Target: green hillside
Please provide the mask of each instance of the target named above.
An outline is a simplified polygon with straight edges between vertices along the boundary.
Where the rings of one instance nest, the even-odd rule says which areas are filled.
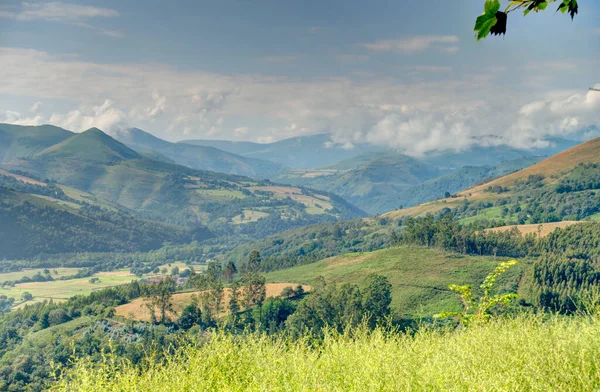
[[[458,255],[454,253],[423,247],[404,246],[364,253],[353,253],[325,259],[314,263],[268,273],[267,280],[271,282],[297,282],[310,285],[318,276],[324,277],[327,282],[363,284],[370,274],[378,274],[386,276],[392,285],[392,307],[398,318],[403,317],[413,318],[426,317],[445,311],[458,311],[461,305],[455,294],[448,289],[449,284],[471,284],[477,287],[502,259],[484,256],[479,257]],[[503,289],[515,291],[525,266],[523,263],[520,268],[516,268],[504,277],[501,285]]]
[[[479,183],[500,176],[528,167],[542,160],[542,157],[528,157],[502,162],[496,165],[474,166],[466,166],[444,175],[424,182],[399,193],[397,197],[401,206],[408,207],[443,197],[447,193],[453,194]]]
[[[61,128],[49,125],[37,126],[21,126],[6,124],[0,124],[0,162],[30,157],[47,148],[63,141],[72,136],[72,133]]]
[[[54,145],[36,154],[35,158],[50,160],[57,160],[61,159],[70,161],[77,160],[82,160],[87,162],[107,164],[123,160],[140,158],[139,154],[96,128],[92,128],[86,131],[72,136],[60,143]]]
[[[113,252],[124,252],[147,251],[160,248],[166,241],[174,243],[187,243],[193,240],[209,239],[213,235],[205,229],[199,228],[194,231],[187,229],[139,219],[131,215],[116,211],[103,209],[71,198],[57,187],[50,185],[27,185],[17,181],[12,182],[5,176],[0,176],[0,259],[16,259],[46,254],[78,252],[101,252],[109,250]]]

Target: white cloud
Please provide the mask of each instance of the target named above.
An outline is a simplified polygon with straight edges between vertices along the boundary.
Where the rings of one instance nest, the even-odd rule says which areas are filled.
[[[239,127],[234,129],[234,134],[238,136],[242,136],[246,134],[247,133],[249,128],[247,127]]]
[[[568,92],[526,93],[501,81],[468,73],[461,79],[453,71],[442,81],[407,82],[399,79],[373,77],[355,80],[343,77],[327,78],[292,78],[237,74],[231,75],[192,71],[179,71],[163,65],[103,64],[84,62],[75,57],[57,56],[34,50],[0,48],[0,95],[7,97],[35,97],[34,101],[70,103],[73,108],[44,115],[40,111],[26,115],[5,112],[3,121],[18,123],[50,123],[75,131],[81,131],[94,126],[107,131],[126,126],[136,126],[171,140],[212,137],[253,140],[267,142],[293,136],[330,132],[336,142],[349,148],[361,142],[393,147],[413,155],[444,148],[462,150],[474,144],[504,144],[527,148],[538,145],[549,135],[565,135],[576,130],[600,123],[600,93]],[[414,68],[424,72],[446,72],[446,68],[426,65]],[[567,69],[564,79],[570,77]]]
[[[91,6],[58,2],[35,3],[27,2],[22,2],[19,10],[8,10],[0,11],[0,18],[9,18],[21,21],[32,21],[41,20],[45,21],[66,23],[85,28],[94,30],[101,34],[113,37],[122,37],[122,33],[112,30],[106,29],[92,25],[86,22],[90,19],[97,18],[104,18],[119,17],[119,12],[113,9],[95,7]]]
[[[422,35],[398,39],[386,40],[380,40],[369,43],[362,43],[358,45],[374,52],[390,52],[411,53],[422,52],[428,50],[434,50],[451,53],[457,52],[460,49],[455,45],[459,43],[459,38],[456,36],[437,36]]]
[[[34,113],[38,112],[41,108],[42,106],[42,102],[36,101],[30,108],[30,112]]]

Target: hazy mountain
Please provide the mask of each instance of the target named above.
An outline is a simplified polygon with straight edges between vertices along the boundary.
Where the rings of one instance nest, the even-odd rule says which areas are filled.
[[[189,144],[215,147],[225,151],[249,157],[258,158],[280,163],[293,168],[312,168],[330,165],[346,159],[352,158],[364,153],[372,151],[382,151],[384,148],[367,145],[361,145],[349,148],[333,143],[329,134],[320,134],[316,135],[295,137],[271,143],[259,143],[216,140],[186,140],[178,144]]]
[[[260,159],[256,159],[242,156],[213,147],[178,143],[172,143],[165,141],[137,128],[132,128],[114,132],[115,138],[140,153],[155,153],[163,156],[178,164],[201,170],[208,170],[230,174],[243,175],[258,178],[264,178],[286,170],[281,164]]]

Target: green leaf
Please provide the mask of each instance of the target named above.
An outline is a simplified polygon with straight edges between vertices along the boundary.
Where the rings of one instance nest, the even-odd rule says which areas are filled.
[[[485,4],[484,5],[484,13],[494,14],[498,11],[499,11],[501,5],[499,0],[486,0]]]
[[[486,0],[484,7],[484,13],[477,18],[474,29],[477,33],[477,40],[480,40],[488,36],[492,28],[497,22],[496,14],[499,10],[501,5],[499,0]]]

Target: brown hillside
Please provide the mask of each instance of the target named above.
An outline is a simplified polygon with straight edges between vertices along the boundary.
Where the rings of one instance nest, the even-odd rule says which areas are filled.
[[[497,185],[505,187],[509,187],[519,180],[524,180],[533,175],[541,175],[545,177],[547,182],[552,182],[551,177],[558,176],[575,167],[580,163],[600,163],[600,138],[596,138],[566,150],[532,166],[508,175],[499,178],[492,181],[461,192],[460,195],[473,194],[478,193],[489,186],[493,186]]]
[[[499,186],[511,188],[517,181],[525,180],[532,175],[540,175],[544,176],[547,183],[555,182],[563,174],[574,168],[580,163],[600,163],[600,138],[596,138],[566,150],[532,166],[463,191],[458,194],[459,198],[451,198],[432,201],[426,203],[401,210],[390,211],[382,216],[393,219],[400,219],[406,216],[422,216],[430,213],[434,213],[446,208],[452,209],[460,205],[465,198],[471,201],[481,201],[485,200],[492,201],[498,197],[498,194],[484,192],[484,190],[490,186]]]

